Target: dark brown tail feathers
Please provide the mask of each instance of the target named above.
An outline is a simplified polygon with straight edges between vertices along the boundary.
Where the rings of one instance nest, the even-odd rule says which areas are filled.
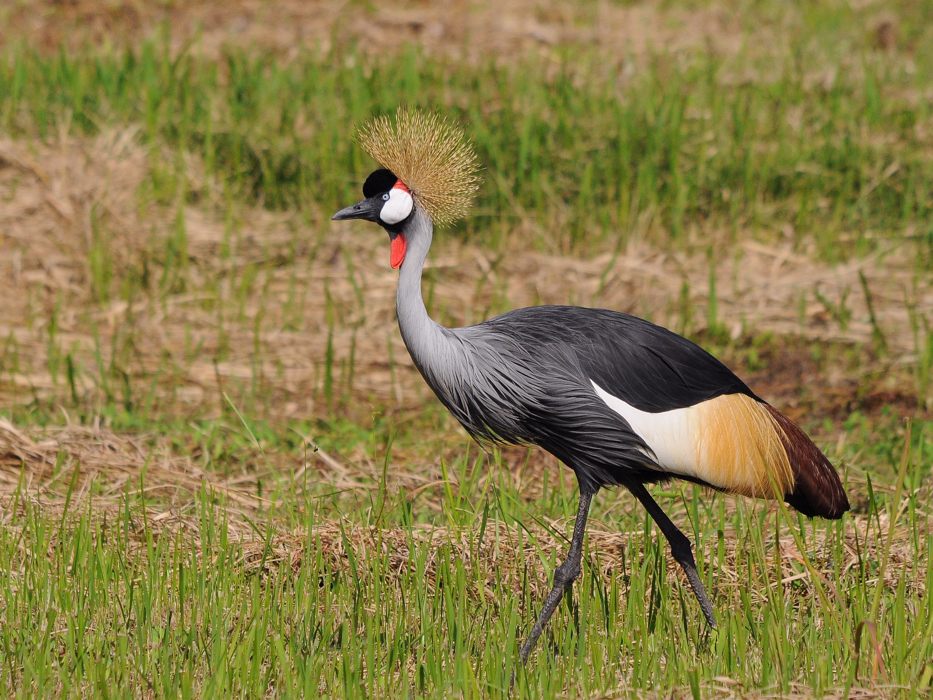
[[[785,497],[786,502],[800,512],[809,517],[818,516],[831,519],[839,519],[850,507],[847,497],[835,469],[822,452],[796,424],[774,408],[766,404],[768,409],[776,420],[782,430],[781,438],[793,470],[795,481],[794,491]]]

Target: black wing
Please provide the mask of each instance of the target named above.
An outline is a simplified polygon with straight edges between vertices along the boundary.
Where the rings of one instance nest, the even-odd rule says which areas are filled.
[[[580,373],[610,393],[642,411],[655,413],[692,406],[722,395],[741,393],[761,401],[734,373],[709,353],[690,341],[662,327],[624,313],[609,310],[564,306],[539,306],[515,310],[481,324],[508,335],[533,355],[538,352],[565,357],[567,362],[575,362]]]

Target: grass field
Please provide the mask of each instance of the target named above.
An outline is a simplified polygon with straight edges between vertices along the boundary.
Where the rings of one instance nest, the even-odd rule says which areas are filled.
[[[460,122],[478,149],[485,179],[473,217],[437,237],[424,282],[429,312],[446,325],[470,324],[523,304],[572,303],[616,308],[663,324],[703,344],[809,432],[842,473],[854,510],[840,522],[809,521],[786,509],[673,482],[653,488],[653,495],[691,538],[721,626],[710,631],[656,528],[627,492],[602,492],[593,507],[582,575],[516,682],[513,697],[929,697],[933,683],[933,35],[931,2],[800,3],[731,1],[434,3],[238,2],[49,2],[0,6],[0,349],[0,693],[5,697],[506,697],[518,652],[566,549],[576,509],[575,480],[553,457],[524,447],[484,454],[437,403],[409,360],[394,321],[394,281],[384,234],[364,225],[330,223],[330,214],[359,198],[360,183],[373,166],[352,140],[356,123],[405,103],[435,109]]]

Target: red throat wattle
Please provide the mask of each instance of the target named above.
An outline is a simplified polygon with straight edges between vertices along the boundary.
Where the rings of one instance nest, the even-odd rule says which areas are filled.
[[[403,263],[407,248],[407,242],[404,234],[398,234],[391,242],[390,264],[393,269],[397,269]]]

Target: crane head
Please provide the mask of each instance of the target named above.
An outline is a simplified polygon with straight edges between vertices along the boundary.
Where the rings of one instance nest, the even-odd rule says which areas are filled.
[[[391,243],[391,262],[393,269],[402,265],[407,247],[405,230],[416,211],[427,216],[432,225],[447,226],[466,214],[473,196],[480,185],[476,155],[461,130],[452,123],[436,114],[413,109],[399,108],[394,119],[384,116],[374,118],[360,128],[357,135],[361,147],[383,167],[369,175],[364,186],[364,200],[337,213],[333,220],[364,219],[380,224],[388,232]]]
[[[370,174],[363,186],[364,200],[338,211],[331,219],[336,220],[362,219],[380,224],[388,233],[391,245],[391,255],[390,260],[392,268],[398,268],[403,262],[407,246],[407,241],[402,231],[405,224],[411,217],[414,211],[414,201],[410,189],[388,169],[379,169]]]

